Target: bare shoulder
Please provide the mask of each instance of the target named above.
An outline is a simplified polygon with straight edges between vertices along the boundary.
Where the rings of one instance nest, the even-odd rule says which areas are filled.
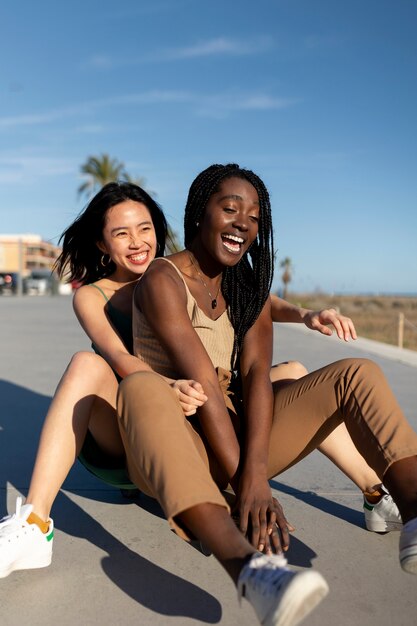
[[[76,290],[73,297],[73,307],[75,312],[78,313],[86,308],[84,307],[104,308],[106,301],[102,293],[98,289],[91,285],[83,285]]]
[[[135,290],[135,300],[136,304],[143,308],[144,304],[162,300],[171,304],[173,300],[182,300],[186,299],[186,293],[183,280],[178,270],[181,272],[179,265],[174,261],[173,257],[178,255],[173,255],[168,259],[172,262],[167,262],[156,258],[151,264],[139,282]]]
[[[150,265],[138,284],[138,290],[143,291],[148,289],[152,289],[155,285],[159,287],[164,286],[173,286],[183,284],[183,282],[179,272],[182,272],[181,261],[182,253],[177,253],[164,258],[156,258]]]

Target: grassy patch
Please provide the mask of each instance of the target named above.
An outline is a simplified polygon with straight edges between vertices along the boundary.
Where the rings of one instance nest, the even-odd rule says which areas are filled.
[[[390,344],[398,345],[399,314],[403,313],[405,318],[404,329],[404,340],[403,347],[417,351],[417,298],[397,296],[338,296],[322,294],[289,294],[288,300],[297,305],[315,310],[326,308],[338,308],[341,313],[351,318],[355,325],[358,335],[364,337]]]

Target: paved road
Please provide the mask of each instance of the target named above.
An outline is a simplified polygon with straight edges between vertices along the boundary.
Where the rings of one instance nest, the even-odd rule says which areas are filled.
[[[52,511],[56,526],[53,564],[44,570],[17,572],[0,582],[0,623],[4,626],[28,623],[32,626],[123,624],[127,625],[178,626],[205,623],[226,626],[248,626],[255,623],[251,608],[245,603],[239,606],[233,586],[212,557],[208,558],[180,540],[170,531],[157,506],[149,499],[130,502],[76,465],[69,475]],[[315,567],[324,574],[330,585],[331,595],[305,623],[311,626],[407,626],[417,623],[417,579],[400,571],[397,551],[398,533],[375,535],[364,530],[360,495],[353,485],[317,452],[272,482],[289,518],[296,528],[288,561],[295,567]],[[13,508],[17,493],[26,493],[41,425],[56,384],[72,353],[89,345],[73,316],[69,297],[19,299],[2,297],[0,301],[0,515]],[[276,330],[275,360],[300,359],[311,369],[345,356],[371,356],[368,352],[287,324]],[[417,430],[417,370],[410,357],[410,365],[398,361],[398,353],[387,355],[382,348],[372,344],[373,356],[385,371],[407,415]]]

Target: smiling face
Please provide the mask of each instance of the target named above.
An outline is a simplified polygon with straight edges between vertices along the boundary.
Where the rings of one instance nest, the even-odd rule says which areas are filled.
[[[258,235],[259,209],[259,200],[257,192],[251,183],[241,178],[233,177],[225,180],[220,184],[219,190],[211,196],[205,209],[204,215],[200,223],[197,238],[204,249],[205,253],[209,255],[221,265],[232,266],[238,262],[247,251]],[[198,248],[193,246],[193,250]]]
[[[149,210],[144,204],[129,199],[114,206],[107,211],[102,241],[97,244],[102,253],[109,255],[116,266],[116,270],[113,276],[119,280],[131,280],[143,274],[155,256],[157,246],[155,230]]]

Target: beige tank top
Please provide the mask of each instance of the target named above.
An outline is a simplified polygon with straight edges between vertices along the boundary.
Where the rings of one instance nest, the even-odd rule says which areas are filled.
[[[167,262],[175,269],[182,280],[186,291],[187,299],[187,311],[193,327],[203,344],[215,368],[220,367],[226,370],[230,370],[230,363],[234,340],[234,330],[229,318],[227,309],[217,320],[212,320],[199,308],[195,299],[192,295],[180,271],[173,262],[168,259],[161,257],[152,262]],[[143,361],[150,365],[152,369],[162,375],[173,378],[177,378],[179,374],[160,345],[142,312],[133,307],[133,330],[134,354]]]

